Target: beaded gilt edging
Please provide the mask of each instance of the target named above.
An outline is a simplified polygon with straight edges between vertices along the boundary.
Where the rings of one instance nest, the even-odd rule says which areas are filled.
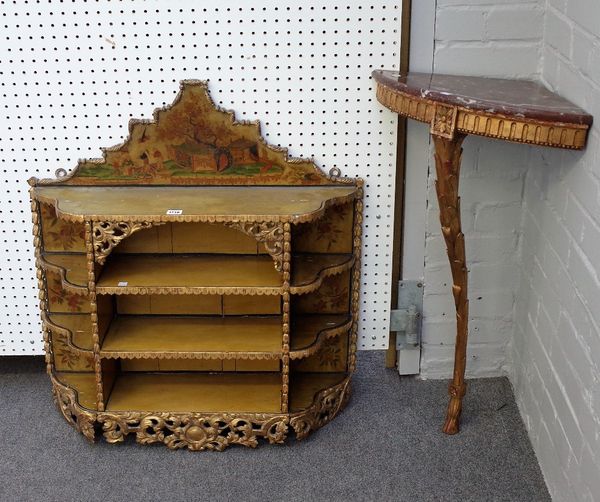
[[[119,351],[105,350],[101,349],[100,354],[101,358],[108,359],[198,359],[213,360],[232,359],[255,360],[275,360],[281,358],[281,352],[255,352],[247,351],[243,352],[227,351],[200,351],[196,352],[188,351]]]
[[[455,126],[451,128],[459,133],[476,135],[522,143],[571,149],[582,149],[585,145],[587,134],[588,126],[583,124],[558,123],[529,119],[518,120],[514,117],[505,116],[498,114],[493,115],[463,107],[448,105],[443,105],[443,108],[452,108],[455,112],[454,122]],[[436,101],[392,89],[381,83],[377,83],[376,97],[380,103],[398,114],[423,122],[432,124],[432,133],[435,134],[439,131],[436,122]],[[451,138],[442,132],[441,137]],[[443,114],[444,122],[448,114]]]
[[[40,312],[45,315],[48,311],[47,300],[47,286],[45,270],[41,265],[42,245],[41,220],[40,207],[38,201],[34,199],[30,190],[31,209],[32,217],[32,229],[37,281],[38,289],[38,295]],[[54,367],[54,357],[50,340],[50,335],[46,324],[42,322],[42,331],[44,346],[46,369],[48,374],[51,375]]]
[[[99,411],[104,411],[104,393],[102,371],[100,352],[100,338],[98,328],[97,299],[95,270],[94,249],[92,223],[89,220],[84,223],[85,231],[86,261],[87,271],[90,309],[91,325],[91,331],[93,343],[94,361],[94,368],[96,387],[96,404]]]
[[[285,413],[288,412],[289,403],[289,399],[290,349],[290,301],[291,297],[290,292],[291,272],[291,253],[292,249],[291,238],[291,227],[290,223],[285,223],[283,229],[283,238],[282,275],[283,283],[282,306],[282,383],[281,406],[281,411]]]
[[[97,286],[97,294],[132,295],[235,295],[281,295],[283,291],[282,287],[206,287],[200,286],[196,287],[164,286],[151,286],[145,287],[125,286],[121,287],[117,286]]]
[[[355,217],[353,231],[353,240],[354,266],[352,276],[352,288],[351,311],[353,321],[351,330],[349,352],[348,370],[351,374],[355,370],[356,364],[356,356],[358,333],[358,328],[360,292],[360,264],[362,248],[362,222],[363,202],[362,198],[363,188],[363,183],[361,179],[359,182],[359,193],[360,197],[355,201]]]
[[[101,427],[103,436],[108,443],[119,443],[124,441],[127,435],[134,434],[137,442],[141,444],[162,443],[170,449],[187,448],[192,451],[211,450],[221,451],[233,444],[254,447],[258,446],[258,439],[262,438],[273,444],[283,443],[287,439],[290,428],[295,432],[297,440],[301,440],[333,419],[347,404],[350,394],[350,376],[333,386],[316,393],[311,405],[303,411],[294,413],[267,414],[253,413],[244,414],[195,413],[109,412],[98,412],[81,407],[78,403],[76,391],[60,382],[51,373],[51,381],[56,402],[65,420],[92,442],[96,440],[96,430]]]

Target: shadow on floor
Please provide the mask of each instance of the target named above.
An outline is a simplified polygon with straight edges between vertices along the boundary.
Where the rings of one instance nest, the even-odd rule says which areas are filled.
[[[282,446],[263,444],[256,450],[234,446],[222,453],[173,451],[161,446],[90,444],[64,421],[53,405],[42,358],[0,358],[0,421],[3,433],[0,443],[0,501],[181,501],[199,500],[222,501],[371,501],[550,501],[549,496],[523,424],[520,418],[508,380],[504,378],[470,380],[464,407],[461,433],[450,438],[440,432],[446,404],[446,382],[400,378],[394,371],[384,369],[384,353],[360,352],[358,369],[353,379],[353,396],[346,410],[330,424],[303,441]]]

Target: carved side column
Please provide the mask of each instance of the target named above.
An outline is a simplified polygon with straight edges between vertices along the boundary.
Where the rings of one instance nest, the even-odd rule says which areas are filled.
[[[443,431],[447,434],[456,434],[459,430],[459,419],[462,407],[462,399],[466,391],[466,385],[464,381],[468,327],[467,271],[465,253],[465,243],[461,225],[459,187],[459,178],[462,150],[461,146],[465,136],[457,135],[452,138],[444,138],[433,134],[433,139],[435,147],[435,159],[437,176],[436,189],[439,204],[441,228],[446,243],[453,281],[452,290],[455,302],[457,327],[453,378],[449,388],[450,399]]]
[[[31,206],[33,230],[33,242],[35,251],[36,267],[36,273],[38,281],[38,289],[39,307],[43,318],[48,310],[47,295],[47,284],[45,271],[40,267],[39,262],[41,255],[42,243],[41,220],[40,209],[38,201],[31,197]],[[45,322],[42,322],[42,330],[44,345],[46,368],[48,374],[51,375],[54,368],[54,355],[50,341],[50,333]]]
[[[348,367],[349,372],[354,372],[356,367],[356,356],[358,332],[360,290],[361,258],[362,248],[361,244],[363,212],[363,183],[361,179],[359,182],[359,194],[354,203],[353,247],[353,251],[355,259],[352,272],[351,299],[351,306],[352,324],[350,336],[350,345]]]
[[[282,282],[283,288],[282,301],[283,305],[282,334],[282,389],[281,412],[287,413],[289,408],[289,399],[290,347],[290,294],[291,272],[291,224],[287,222],[283,225]]]
[[[104,400],[103,383],[100,353],[100,341],[98,327],[97,302],[95,268],[94,237],[94,230],[91,222],[86,220],[85,225],[86,262],[87,269],[90,310],[92,333],[94,360],[94,368],[96,384],[96,393],[97,409],[104,412]]]

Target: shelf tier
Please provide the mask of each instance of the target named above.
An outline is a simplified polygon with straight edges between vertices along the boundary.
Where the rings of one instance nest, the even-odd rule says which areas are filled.
[[[248,374],[172,373],[124,373],[117,378],[107,406],[107,411],[138,411],[179,413],[184,412],[218,412],[279,413],[281,382],[281,375],[277,373]],[[292,373],[291,378],[290,413],[297,413],[310,408],[317,394],[340,383],[348,376],[344,373]],[[88,409],[95,409],[95,378],[93,373],[57,372],[56,376],[59,382],[76,391],[79,405]]]
[[[92,351],[93,347],[91,329],[91,319],[89,313],[81,314],[48,313],[42,312],[42,320],[46,323],[48,328],[53,332],[64,335],[67,344],[78,350],[87,351]]]
[[[266,294],[281,294],[281,276],[275,269],[271,257],[262,255],[114,255],[103,271],[97,283],[97,293],[102,294]]]
[[[147,221],[154,222],[167,221],[194,222],[265,221],[279,222],[283,221],[300,222],[312,221],[320,217],[328,206],[349,202],[360,195],[357,186],[338,186],[237,186],[223,187],[199,186],[171,187],[45,186],[37,186],[32,189],[35,200],[55,205],[57,217],[71,221],[121,221],[136,222]],[[180,215],[167,215],[167,210],[182,210]]]
[[[279,359],[282,353],[282,320],[280,316],[166,316],[119,316],[113,320],[102,344],[100,354],[101,358],[142,359]],[[350,329],[352,320],[347,314],[339,315],[300,315],[295,317],[292,326],[290,359],[302,359],[316,353],[321,347],[325,340],[342,334]]]
[[[85,408],[92,410],[96,409],[96,388],[95,373],[76,372],[57,372],[56,377],[58,381],[76,391],[79,405]]]
[[[100,354],[102,358],[111,358],[134,359],[138,358],[189,359],[193,358],[216,359],[277,359],[281,357],[282,343],[282,316],[234,316],[228,317],[206,316],[201,317],[191,316],[182,317],[170,316],[120,316],[114,319],[103,342]]]
[[[85,254],[79,253],[43,253],[39,259],[39,265],[44,271],[55,273],[60,276],[62,287],[69,292],[80,295],[88,295],[87,282],[87,258]]]
[[[330,276],[336,275],[348,270],[353,266],[355,259],[352,254],[299,254],[292,257],[292,277],[290,289],[290,293],[295,294],[305,294],[317,290],[321,285],[324,279]]]
[[[290,413],[300,412],[310,407],[313,403],[317,393],[341,383],[348,375],[344,373],[292,373],[290,376]]]
[[[277,295],[283,292],[281,275],[274,269],[273,261],[269,256],[259,255],[126,255],[113,255],[98,280],[96,290],[98,294],[224,294]],[[350,254],[305,254],[293,256],[291,293],[301,294],[316,290],[327,276],[338,274],[352,267],[355,258]]]
[[[327,339],[342,335],[350,329],[352,324],[352,318],[346,314],[337,314],[335,315],[304,315],[294,316],[292,322],[291,334],[290,355],[290,359],[301,359],[312,355],[319,351],[323,344]]]
[[[162,373],[122,373],[117,378],[106,407],[107,411],[126,411],[179,412],[215,412],[279,413],[281,403],[281,373],[169,373]]]

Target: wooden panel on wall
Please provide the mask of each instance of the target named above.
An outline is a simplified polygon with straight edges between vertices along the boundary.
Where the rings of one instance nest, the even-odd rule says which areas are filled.
[[[125,360],[121,360],[122,371],[214,371],[246,371],[250,372],[255,371],[276,371],[280,371],[280,360],[253,360],[233,359],[221,360],[199,359],[141,359]]]
[[[193,359],[162,359],[158,362],[160,371],[222,371],[222,362],[219,360]]]
[[[223,315],[230,315],[257,314],[279,314],[281,311],[281,297],[277,295],[253,296],[235,295],[225,295],[223,298]]]
[[[106,295],[97,295],[97,308],[98,328],[98,332],[101,343],[102,342],[106,333],[108,330],[111,321],[114,315],[114,308],[113,297]]]
[[[344,204],[330,207],[321,218],[313,222],[294,225],[292,231],[292,240],[294,244],[294,252],[331,253],[352,253],[353,204]]]
[[[56,371],[94,372],[94,362],[93,353],[89,352],[82,352],[73,350],[66,344],[66,340],[64,336],[58,333],[52,332],[51,336],[53,344],[54,362]]]
[[[52,206],[45,204],[40,204],[41,219],[43,246],[45,251],[56,252],[64,251],[73,252],[85,252],[85,233],[83,223],[70,222],[56,218],[55,210]]]
[[[307,294],[292,297],[292,311],[296,313],[312,313],[335,314],[348,312],[350,299],[350,285],[351,271],[346,271],[340,274],[326,278],[318,290]]]
[[[113,252],[118,253],[172,253],[172,223],[167,224],[155,225],[149,228],[141,230],[135,233],[122,241],[119,245],[114,248]]]
[[[347,370],[348,333],[326,340],[317,353],[305,359],[292,361],[292,370],[300,372],[343,372]]]
[[[132,371],[159,371],[159,359],[133,359],[129,360],[123,359],[121,362],[121,369],[123,372]]]
[[[114,360],[101,360],[102,386],[103,391],[104,405],[106,405],[115,382],[119,370],[119,366],[118,361]]]
[[[280,360],[258,360],[240,359],[236,359],[235,362],[235,371],[280,371]]]
[[[164,295],[118,295],[116,297],[118,314],[173,314],[196,315],[207,315],[211,314],[218,315],[222,315],[222,297],[219,295],[178,295],[174,296]]]
[[[247,235],[238,230],[233,229],[220,224],[198,223],[175,223],[172,225],[173,253],[216,253],[239,254],[257,254],[257,242],[254,238]]]
[[[77,295],[64,290],[62,287],[60,276],[53,272],[47,271],[46,274],[48,298],[48,307],[50,312],[60,312],[81,313],[90,311],[88,298],[84,295]]]

